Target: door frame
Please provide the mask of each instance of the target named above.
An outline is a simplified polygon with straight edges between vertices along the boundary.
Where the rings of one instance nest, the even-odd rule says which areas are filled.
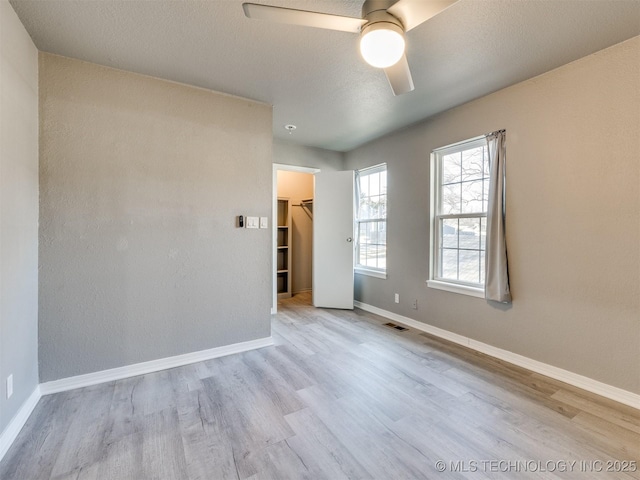
[[[277,204],[278,192],[277,183],[278,171],[288,171],[311,174],[315,175],[320,172],[319,168],[306,167],[282,164],[277,163],[273,163],[272,184],[272,301],[271,314],[277,314],[277,275],[276,271],[277,259]]]

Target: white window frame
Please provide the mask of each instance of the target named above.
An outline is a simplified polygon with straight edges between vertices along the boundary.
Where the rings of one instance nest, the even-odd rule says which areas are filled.
[[[382,279],[387,279],[387,268],[376,268],[359,264],[360,252],[360,223],[366,223],[373,220],[364,220],[362,221],[357,217],[359,208],[358,208],[360,199],[356,197],[356,209],[355,228],[356,248],[354,258],[354,273]],[[383,163],[374,166],[361,169],[357,171],[356,181],[359,182],[359,177],[365,175],[369,175],[385,171],[387,171],[387,163]],[[376,222],[384,221],[386,227],[387,223],[387,216],[383,219],[375,219]],[[385,247],[387,245],[385,233]],[[357,187],[355,191],[360,191]],[[387,193],[387,202],[388,200],[388,191]]]
[[[439,253],[441,236],[439,219],[454,218],[486,218],[488,212],[468,214],[449,214],[445,215],[437,214],[440,210],[441,194],[442,156],[486,145],[486,139],[483,135],[434,150],[431,154],[431,169],[430,174],[431,178],[430,225],[430,235],[429,264],[430,268],[429,277],[426,283],[428,287],[455,293],[481,298],[485,298],[484,285],[472,284],[463,281],[440,278],[437,274],[439,270]]]

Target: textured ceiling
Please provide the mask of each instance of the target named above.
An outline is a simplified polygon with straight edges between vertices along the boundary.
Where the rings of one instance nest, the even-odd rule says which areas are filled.
[[[274,105],[274,135],[291,142],[340,151],[349,150],[382,135],[478,97],[539,74],[640,34],[640,0],[462,0],[407,34],[407,52],[416,87],[415,91],[394,98],[383,73],[366,65],[359,55],[357,34],[277,24],[245,18],[240,0],[80,0],[9,0],[40,50],[262,101]],[[362,0],[252,0],[259,3],[359,17]],[[290,136],[283,127],[291,122],[299,128]]]

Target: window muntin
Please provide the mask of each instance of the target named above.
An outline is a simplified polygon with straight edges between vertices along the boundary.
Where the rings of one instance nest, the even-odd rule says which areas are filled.
[[[358,198],[356,226],[357,243],[356,248],[356,270],[369,270],[381,272],[386,271],[386,236],[387,214],[387,175],[386,164],[376,166],[358,171],[356,178]]]
[[[434,151],[434,178],[432,184],[434,195],[433,235],[432,256],[434,264],[432,268],[432,280],[476,288],[484,288],[484,279],[487,208],[489,185],[489,169],[488,150],[485,138],[482,137]]]

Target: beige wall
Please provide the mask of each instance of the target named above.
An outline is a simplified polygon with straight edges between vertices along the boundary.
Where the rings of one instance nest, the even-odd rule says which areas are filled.
[[[271,107],[255,102],[48,54],[40,54],[41,197],[40,236],[40,381],[46,381],[270,336],[271,277],[271,229],[236,229],[236,215],[271,216],[272,174],[272,146]]]
[[[292,294],[312,290],[312,248],[313,226],[312,215],[307,208],[292,206]],[[313,174],[285,171],[278,171],[278,197],[288,197],[291,201],[291,205],[300,205],[302,199],[312,199],[314,195],[314,178]]]
[[[433,119],[378,140],[347,154],[347,168],[358,168],[388,162],[388,280],[356,276],[356,299],[635,393],[640,391],[640,36],[630,40],[550,72],[449,111]],[[429,235],[429,153],[436,148],[503,128],[507,129],[507,234],[513,303],[511,308],[498,308],[480,299],[427,288]],[[393,304],[393,292],[400,292],[401,305]],[[411,310],[412,299],[418,299],[419,311]]]
[[[38,52],[7,0],[0,0],[0,434],[4,430],[20,408],[38,385],[38,313],[37,309],[38,289]],[[6,378],[12,374],[14,381],[14,394],[9,400],[6,394]]]

